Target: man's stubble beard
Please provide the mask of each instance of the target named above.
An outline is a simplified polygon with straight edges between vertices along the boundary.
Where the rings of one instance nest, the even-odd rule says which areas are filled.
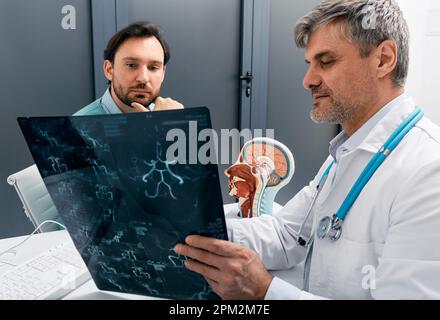
[[[374,83],[373,79],[366,73],[361,81],[358,80],[352,88],[352,92],[350,96],[342,95],[335,92],[328,88],[316,88],[312,89],[312,93],[320,94],[320,93],[328,95],[329,105],[324,109],[315,107],[311,110],[310,115],[311,119],[316,123],[322,123],[339,124],[341,125],[355,121],[361,115],[364,113],[374,99],[376,93],[376,89],[372,83]]]
[[[145,103],[141,103],[128,97],[128,92],[124,94],[122,87],[117,84],[117,82],[114,82],[111,87],[115,90],[114,91],[115,95],[117,96],[119,100],[129,107],[133,107],[131,106],[133,102],[139,103],[145,107],[146,109],[153,102],[154,102],[159,95],[160,94],[153,95],[150,100],[149,100]],[[139,86],[138,87],[138,88],[143,89],[143,87]]]
[[[314,107],[311,111],[310,114],[311,120],[317,123],[342,124],[353,120],[358,110],[362,108],[362,103],[358,101],[343,101],[346,99],[336,99],[333,94],[328,97],[329,101],[330,99],[329,105],[326,109],[322,109],[318,107]]]

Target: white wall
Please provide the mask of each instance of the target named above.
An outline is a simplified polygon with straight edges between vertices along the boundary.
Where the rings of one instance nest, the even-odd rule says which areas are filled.
[[[411,35],[410,50],[410,66],[407,84],[407,93],[411,95],[417,103],[433,121],[440,125],[440,39],[440,1],[436,0],[397,0],[401,8],[408,23]]]

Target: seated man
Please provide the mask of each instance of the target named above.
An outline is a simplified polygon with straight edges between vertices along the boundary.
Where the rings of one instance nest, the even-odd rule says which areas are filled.
[[[165,76],[166,66],[170,58],[170,52],[168,46],[155,25],[150,22],[138,22],[130,25],[116,33],[109,41],[104,52],[105,61],[103,67],[104,73],[109,83],[109,87],[102,97],[78,111],[73,115],[86,115],[109,114],[127,112],[133,112],[156,111],[170,109],[182,109],[183,105],[169,98],[159,97],[162,84]]]
[[[165,76],[166,66],[170,58],[169,48],[159,32],[158,28],[151,22],[139,22],[130,25],[118,32],[110,39],[104,53],[105,60],[103,65],[104,73],[110,85],[102,97],[78,111],[73,115],[88,115],[111,114],[126,112],[144,112],[183,108],[183,105],[169,98],[160,97],[160,90]],[[44,213],[38,211],[34,213],[34,224],[38,224],[42,221],[48,219],[61,221],[50,197],[45,197],[46,190],[34,187],[33,192],[42,191],[39,195],[40,200],[44,198],[47,203],[43,207],[41,201],[37,208],[46,208]],[[37,168],[33,166],[26,174],[32,176],[39,175]],[[39,230],[51,230],[58,229],[58,226],[52,225]],[[40,181],[39,186],[44,184],[39,178],[35,181]]]

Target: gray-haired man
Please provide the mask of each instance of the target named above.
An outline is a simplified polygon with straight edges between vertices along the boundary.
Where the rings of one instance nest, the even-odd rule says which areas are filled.
[[[313,101],[311,117],[315,122],[338,123],[344,129],[330,144],[330,155],[310,184],[302,190],[276,215],[227,222],[231,242],[195,236],[187,237],[186,243],[175,247],[175,251],[192,259],[185,264],[189,269],[202,274],[217,293],[224,299],[292,299],[315,298],[358,299],[395,299],[440,298],[440,252],[438,248],[440,224],[440,129],[423,116],[403,90],[408,70],[408,27],[395,0],[326,0],[299,21],[295,29],[297,46],[305,48],[305,56],[308,67],[303,83],[305,88],[311,90]],[[267,270],[285,269],[304,266],[304,282],[301,289],[270,274]],[[389,146],[386,142],[390,137],[394,140]],[[370,180],[363,178],[373,171]],[[360,185],[360,189],[351,189],[355,185]],[[375,161],[385,158],[383,163]]]

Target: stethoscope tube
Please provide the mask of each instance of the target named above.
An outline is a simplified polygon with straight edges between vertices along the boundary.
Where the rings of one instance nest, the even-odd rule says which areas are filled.
[[[308,242],[303,238],[301,237],[302,231],[304,227],[305,223],[308,219],[319,195],[322,188],[335,161],[332,161],[323,174],[320,179],[317,186],[317,190],[310,205],[307,213],[306,216],[303,221],[298,232],[297,243],[298,244],[302,246],[304,246],[308,245],[311,241],[311,239],[310,238]]]
[[[342,233],[342,228],[343,222],[346,216],[363,189],[380,166],[408,133],[420,120],[424,115],[420,108],[416,107],[414,111],[403,121],[387,140],[383,146],[372,158],[368,163],[358,178],[341,205],[337,212],[332,216],[327,216],[322,219],[319,224],[316,233],[319,239],[323,239],[327,237],[334,242],[339,239]],[[311,242],[313,237],[307,242],[301,235],[304,226],[315,204],[321,189],[334,163],[334,160],[326,170],[320,180],[317,189],[318,189],[310,206],[307,214],[298,232],[297,243],[303,247]]]
[[[344,220],[350,209],[358,197],[362,190],[379,167],[397,146],[404,137],[417,123],[423,116],[423,113],[418,106],[415,111],[402,123],[390,137],[379,151],[374,156],[367,165],[354,185],[336,214],[336,215],[340,220]]]

